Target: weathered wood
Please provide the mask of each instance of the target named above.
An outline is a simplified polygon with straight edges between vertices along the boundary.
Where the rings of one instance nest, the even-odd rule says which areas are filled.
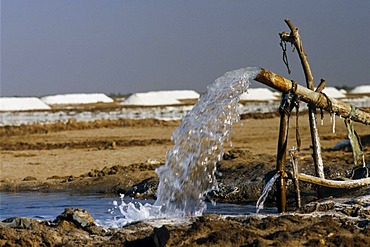
[[[296,192],[296,199],[297,207],[300,208],[301,206],[301,202],[300,189],[298,175],[299,172],[298,167],[298,154],[297,149],[293,147],[293,148],[289,150],[290,158],[291,163],[293,168],[293,176],[292,178]]]
[[[297,178],[301,181],[310,183],[318,185],[332,188],[349,189],[357,188],[361,187],[370,186],[370,178],[366,178],[354,180],[339,181],[331,180],[324,179],[309,175],[303,173],[299,173]]]
[[[321,154],[321,147],[317,124],[316,112],[316,108],[311,106],[309,106],[309,115],[310,129],[312,144],[314,165],[315,169],[316,176],[323,178],[325,177],[324,175],[324,171],[323,162]]]
[[[278,179],[276,184],[277,194],[277,203],[278,213],[282,213],[286,211],[286,187],[285,176],[284,176],[286,168],[286,157],[287,145],[288,133],[289,119],[289,115],[288,115],[284,113],[280,116],[280,127],[278,144],[277,157],[276,170],[280,173],[280,177]]]
[[[280,33],[280,36],[283,41],[289,42],[293,45],[294,45],[298,53],[301,63],[305,76],[306,80],[306,84],[309,89],[314,90],[314,86],[312,73],[309,65],[307,56],[305,52],[301,38],[299,34],[299,29],[293,25],[293,23],[288,19],[283,20],[285,21],[289,28],[291,32],[290,34],[289,34],[285,32]]]
[[[348,133],[348,135],[352,149],[354,160],[354,165],[356,166],[360,164],[364,166],[365,166],[364,158],[364,154],[362,148],[361,142],[360,139],[355,130],[351,120],[347,119],[345,119],[345,125],[347,129]]]
[[[370,125],[370,113],[365,112],[349,104],[333,98],[326,96],[322,93],[318,93],[313,91],[298,84],[297,84],[296,88],[295,93],[301,96],[301,100],[309,104],[313,104],[318,108],[322,108],[329,112],[332,112],[339,116],[353,120],[353,121],[362,123],[366,125]],[[285,78],[266,69],[262,68],[261,69],[260,73],[253,79],[279,91],[285,93],[292,89],[292,81]]]
[[[277,155],[276,170],[280,175],[278,179],[276,184],[277,188],[277,204],[278,212],[282,213],[286,211],[286,184],[285,180],[286,162],[287,146],[290,115],[292,110],[294,106],[294,103],[290,93],[284,93],[282,97],[281,104],[279,108],[280,116],[280,125],[278,141]]]
[[[305,50],[298,30],[289,19],[285,19],[285,21],[291,31],[289,35],[286,33],[281,33],[280,36],[283,41],[289,42],[294,45],[296,49],[299,56],[304,73],[306,80],[306,86],[314,92],[314,86],[313,77]],[[309,115],[310,131],[312,143],[314,164],[316,176],[324,178],[324,172],[323,163],[321,155],[321,148],[317,125],[316,111],[316,107],[310,104],[309,109]]]
[[[323,79],[321,79],[321,80],[315,91],[316,92],[320,93],[321,92],[325,89],[326,85],[326,81]]]

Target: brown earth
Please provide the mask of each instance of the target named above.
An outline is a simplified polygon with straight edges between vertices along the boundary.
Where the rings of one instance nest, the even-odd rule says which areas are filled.
[[[41,191],[48,192],[67,191],[123,194],[139,198],[154,198],[158,182],[155,169],[164,163],[166,154],[172,147],[171,135],[181,122],[177,121],[150,120],[106,120],[84,123],[72,121],[65,124],[36,125],[0,128],[0,147],[1,161],[0,192]],[[144,239],[151,241],[164,231],[169,233],[168,245],[173,246],[183,245],[234,246],[263,246],[267,245],[284,246],[314,245],[343,246],[366,246],[370,241],[370,217],[367,212],[361,215],[351,214],[360,217],[360,221],[327,214],[324,218],[313,215],[278,215],[263,217],[229,218],[214,215],[192,218],[188,224],[165,226],[166,230],[159,230],[145,223],[136,223],[114,232],[92,232],[67,220],[54,223],[35,223],[33,227],[1,226],[0,246],[36,246],[43,242],[45,246],[62,245],[100,245],[139,244]],[[241,124],[235,123],[231,143],[226,143],[224,159],[218,164],[218,179],[220,190],[210,193],[210,197],[216,202],[255,203],[268,179],[272,176],[275,165],[279,123],[279,118],[273,114],[261,116],[254,114],[242,117]],[[335,134],[329,116],[325,116],[324,125],[319,127],[326,177],[333,179],[344,179],[349,177],[353,168],[353,157],[347,146],[340,150],[332,150],[335,144],[348,137],[342,119],[336,118]],[[299,128],[302,144],[299,154],[299,164],[301,172],[314,175],[311,153],[309,129],[307,115],[302,115],[299,119]],[[355,124],[355,128],[363,140],[365,156],[370,159],[369,126]],[[370,188],[364,188],[359,190],[346,191],[340,190],[324,190],[324,196],[370,195]],[[301,183],[302,197],[304,204],[317,199],[315,186]],[[295,119],[291,118],[288,148],[296,146]],[[275,198],[272,192],[266,204],[274,206]],[[294,200],[289,199],[290,209],[296,210]],[[370,202],[363,207],[368,210]],[[294,198],[293,193],[287,198]]]

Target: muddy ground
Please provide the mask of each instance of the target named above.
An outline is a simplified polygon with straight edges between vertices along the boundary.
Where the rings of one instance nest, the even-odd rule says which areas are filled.
[[[121,193],[131,197],[154,199],[158,181],[155,169],[164,164],[166,154],[172,147],[171,134],[179,126],[180,121],[149,120],[104,120],[87,123],[75,122],[0,128],[0,147],[1,159],[0,192],[40,191],[50,193],[58,191],[71,191],[81,193],[103,193],[117,195]],[[300,214],[230,217],[211,215],[187,219],[187,223],[176,225],[166,224],[162,227],[145,222],[133,224],[121,229],[101,229],[93,224],[89,227],[82,226],[70,218],[61,216],[53,222],[40,222],[17,218],[11,223],[3,223],[0,228],[0,246],[37,246],[43,244],[47,246],[68,245],[72,246],[83,245],[119,246],[123,244],[130,246],[160,246],[164,241],[169,246],[192,246],[196,245],[217,246],[263,246],[267,245],[284,246],[314,245],[343,246],[366,246],[370,241],[370,200],[368,196],[360,201],[349,201],[346,205],[352,205],[344,210],[326,202],[324,207],[318,206],[317,190],[315,186],[301,182],[302,199],[305,206],[300,209]],[[279,119],[276,114],[262,115],[243,116],[241,122],[234,125],[234,132],[230,143],[226,143],[224,159],[219,163],[217,176],[220,190],[209,193],[208,197],[217,202],[228,202],[242,204],[255,204],[262,191],[265,184],[274,173],[276,159]],[[326,178],[348,180],[354,167],[352,154],[347,147],[337,150],[332,150],[336,144],[347,137],[344,124],[340,119],[336,117],[335,134],[328,114],[324,119],[324,125],[319,127]],[[302,143],[299,155],[299,168],[302,173],[314,174],[310,136],[307,115],[302,114],[299,120],[299,132]],[[351,197],[369,195],[370,188],[349,191],[322,189],[325,198]],[[365,156],[370,160],[370,127],[356,123],[355,127],[363,142]],[[296,122],[292,117],[288,147],[296,146]],[[290,210],[297,210],[293,191],[289,189],[288,204]],[[273,190],[266,203],[270,206],[275,206],[275,198]],[[324,216],[318,216],[317,211],[327,212]],[[315,206],[307,206],[308,202],[316,203]]]

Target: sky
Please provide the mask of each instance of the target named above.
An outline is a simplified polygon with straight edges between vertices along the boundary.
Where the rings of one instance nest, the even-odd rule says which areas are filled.
[[[206,91],[208,85],[228,71],[249,66],[263,67],[305,85],[304,77],[297,53],[288,45],[287,54],[292,73],[288,74],[282,59],[282,52],[278,33],[289,30],[283,19],[289,18],[299,28],[316,86],[322,77],[326,80],[328,86],[345,86],[370,85],[370,1],[288,0],[275,1],[271,0],[250,1],[232,0],[185,0],[179,1],[143,0],[1,0],[1,79],[0,96],[40,96],[67,93],[90,93],[125,94],[161,90],[194,90],[201,93]],[[260,87],[263,85],[256,82],[251,87]]]

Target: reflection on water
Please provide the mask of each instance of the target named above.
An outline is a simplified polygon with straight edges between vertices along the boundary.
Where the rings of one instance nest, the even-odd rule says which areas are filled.
[[[105,226],[112,225],[108,223],[117,219],[117,217],[123,217],[119,210],[114,210],[114,201],[119,200],[119,196],[115,197],[99,194],[87,194],[81,195],[65,193],[44,193],[30,192],[28,193],[0,193],[0,221],[10,217],[18,216],[44,220],[54,220],[57,216],[63,212],[65,208],[69,207],[86,209],[92,216],[96,220]],[[206,214],[239,215],[247,215],[255,213],[255,205],[246,205],[226,204],[220,203],[213,205],[211,203],[207,203],[207,207]],[[267,208],[261,211],[263,213],[276,213],[276,208]],[[134,200],[136,202],[153,204],[154,200]],[[126,203],[131,202],[131,198],[125,198]]]
[[[15,216],[32,218],[46,220],[53,220],[68,207],[87,209],[95,219],[103,219],[110,216],[107,208],[112,207],[112,198],[100,194],[90,195],[73,195],[66,193],[43,193],[32,192],[28,193],[0,193],[0,220]]]

